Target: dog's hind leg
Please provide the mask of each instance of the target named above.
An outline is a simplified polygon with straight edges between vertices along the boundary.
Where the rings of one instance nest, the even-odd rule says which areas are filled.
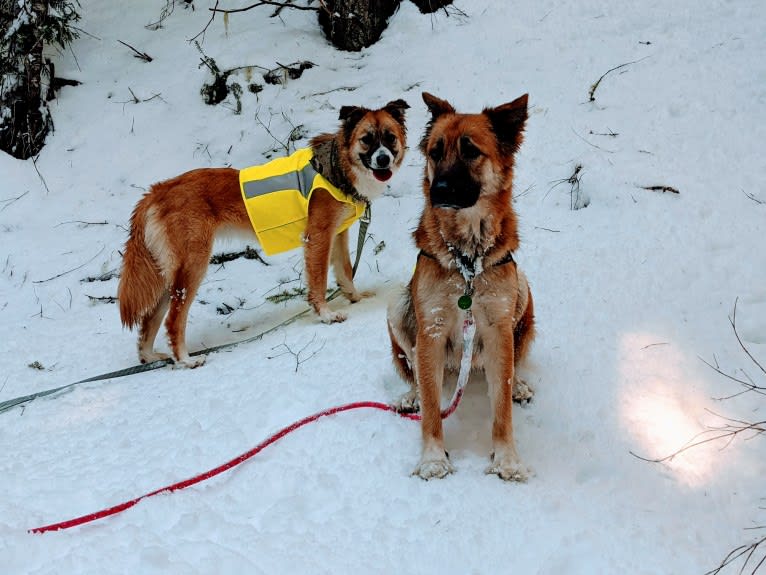
[[[160,298],[153,309],[143,317],[139,328],[138,343],[138,352],[141,363],[151,363],[155,361],[169,359],[168,355],[160,353],[154,352],[154,343],[163,319],[168,309],[169,301],[169,295],[166,291]]]
[[[166,321],[166,327],[171,348],[178,366],[193,368],[204,364],[205,356],[190,357],[186,345],[185,334],[189,310],[206,272],[212,247],[212,238],[207,249],[194,250],[190,247],[188,256],[179,269],[175,272],[169,295],[169,310]]]
[[[519,298],[517,302],[516,318],[519,318],[515,325],[513,334],[515,361],[517,366],[524,360],[535,335],[534,305],[531,290],[523,272],[519,271]],[[521,379],[517,370],[514,377],[513,400],[519,402],[527,402],[531,400],[534,394],[534,389],[525,381]]]
[[[407,314],[415,312],[411,309],[411,300],[408,291],[390,303],[387,314],[388,331],[391,343],[392,357],[395,368],[404,381],[410,385],[410,390],[405,393],[393,404],[397,411],[404,413],[410,413],[419,411],[420,403],[414,371],[414,343],[411,335],[405,327]]]

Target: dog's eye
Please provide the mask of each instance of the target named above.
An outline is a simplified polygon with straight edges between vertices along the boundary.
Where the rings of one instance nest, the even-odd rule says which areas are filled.
[[[479,157],[481,154],[480,150],[467,138],[462,138],[460,148],[461,146],[461,154],[464,159],[469,160],[473,160]]]
[[[396,143],[396,137],[393,133],[389,132],[385,132],[383,136],[383,141],[385,145],[390,147]]]
[[[436,145],[427,152],[432,161],[436,162],[440,161],[443,155],[443,144],[440,140]]]
[[[374,140],[373,136],[370,134],[364,134],[366,135],[362,136],[361,141],[365,146],[369,146],[373,144]]]

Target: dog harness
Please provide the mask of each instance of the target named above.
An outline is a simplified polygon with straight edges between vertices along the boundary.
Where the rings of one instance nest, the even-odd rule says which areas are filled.
[[[364,202],[355,200],[341,190],[316,171],[311,163],[313,151],[310,147],[298,150],[289,156],[275,159],[267,163],[242,169],[239,173],[240,187],[250,221],[264,251],[269,256],[302,246],[308,218],[308,207],[311,196],[316,188],[326,189],[336,200],[350,206],[349,214],[338,227],[337,233],[343,232],[365,213],[366,206]]]

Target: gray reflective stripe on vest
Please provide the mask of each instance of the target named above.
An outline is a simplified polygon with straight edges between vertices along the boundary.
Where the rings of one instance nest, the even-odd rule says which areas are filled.
[[[303,196],[307,197],[313,183],[315,177],[318,173],[309,162],[302,170],[291,172],[278,176],[274,176],[260,180],[248,181],[244,183],[243,188],[244,195],[248,199],[261,195],[267,194],[279,190],[291,190],[298,189]]]

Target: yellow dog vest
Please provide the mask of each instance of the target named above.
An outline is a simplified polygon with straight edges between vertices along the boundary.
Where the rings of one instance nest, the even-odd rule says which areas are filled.
[[[324,188],[337,200],[352,207],[353,211],[339,226],[337,234],[347,229],[365,212],[366,203],[356,201],[332,184],[314,169],[310,162],[313,156],[312,148],[296,150],[292,155],[275,159],[265,164],[246,168],[239,172],[240,187],[250,221],[264,251],[268,255],[274,255],[301,246],[308,218],[308,204],[315,188]]]

